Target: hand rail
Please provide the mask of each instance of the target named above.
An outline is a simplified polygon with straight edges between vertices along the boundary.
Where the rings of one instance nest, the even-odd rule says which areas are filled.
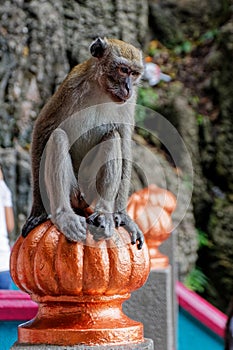
[[[215,307],[209,303],[204,299],[194,292],[188,289],[180,282],[176,282],[176,292],[178,299],[179,305],[186,311],[212,331],[216,334],[223,338],[224,338],[225,334],[225,329],[227,320],[227,316]]]

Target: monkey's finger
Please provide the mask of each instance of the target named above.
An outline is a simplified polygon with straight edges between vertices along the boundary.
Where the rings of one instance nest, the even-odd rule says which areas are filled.
[[[137,241],[137,247],[139,250],[142,249],[142,246],[144,242],[144,236],[142,232],[134,222],[133,221],[128,223],[125,226],[126,230],[131,234],[131,244],[135,245]]]
[[[80,242],[86,239],[86,226],[80,225],[76,226],[78,225],[75,223],[70,223],[68,226],[64,226],[63,230],[62,231],[68,239],[68,240],[76,242]]]
[[[99,227],[104,229],[106,226],[106,219],[105,215],[102,214],[101,216],[101,214],[97,216],[96,221],[96,222]]]
[[[77,215],[72,212],[68,210],[64,210],[64,211],[57,213],[52,219],[53,222],[60,231],[66,236],[68,240],[73,241],[81,241],[86,239],[86,221],[84,217]]]
[[[117,213],[113,215],[115,216],[114,217],[115,227],[117,228],[121,226],[124,226],[125,224],[125,222],[123,218],[123,214]]]
[[[114,231],[114,223],[112,215],[102,214],[96,218],[96,222],[98,222],[98,226],[96,224],[94,225],[90,225],[89,228],[90,231],[93,236],[94,240],[98,241],[102,239],[107,239],[111,237],[113,235]]]
[[[88,229],[89,231],[92,235],[94,240],[97,241],[98,241],[104,238],[104,230],[101,228],[94,226],[96,225],[91,225],[89,226],[88,224]]]
[[[99,214],[95,212],[96,213],[94,213],[88,217],[86,219],[87,224],[91,225],[95,225],[96,223],[96,219]]]
[[[141,230],[138,230],[137,235],[137,240],[138,244],[137,242],[137,247],[139,250],[143,248],[142,247],[144,242],[144,236]]]
[[[131,236],[131,243],[132,245],[136,244],[137,236],[137,232],[136,227],[133,226],[132,223],[128,222],[130,223],[125,224],[124,227]]]
[[[134,230],[131,229],[130,232],[131,230],[131,244],[134,245],[136,244],[137,237],[137,233],[136,229]]]
[[[106,218],[104,214],[95,213],[93,214],[86,219],[87,224],[97,226],[95,227],[99,227],[103,229],[106,227]]]

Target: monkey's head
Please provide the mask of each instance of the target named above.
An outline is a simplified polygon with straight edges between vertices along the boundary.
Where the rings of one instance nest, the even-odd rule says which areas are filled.
[[[111,97],[114,102],[123,103],[130,99],[136,89],[135,88],[139,83],[143,70],[143,60],[141,51],[133,46],[117,39],[105,39],[98,38],[90,45],[90,51],[92,55],[96,60],[96,67],[98,71],[98,81],[101,86]]]

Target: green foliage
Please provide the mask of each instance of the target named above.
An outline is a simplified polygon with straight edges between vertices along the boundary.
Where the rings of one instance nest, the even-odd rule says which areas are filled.
[[[208,278],[199,266],[195,266],[187,276],[184,282],[184,283],[187,287],[188,288],[196,292],[201,293],[208,291],[209,294],[214,295],[215,295],[215,292]],[[205,247],[212,248],[212,243],[209,239],[207,233],[202,230],[198,228],[196,229],[197,233],[197,237],[199,246],[199,250]]]
[[[202,35],[200,37],[197,41],[193,41],[193,42],[187,39],[176,46],[175,47],[173,50],[176,55],[186,55],[190,53],[191,53],[192,50],[198,46],[214,40],[217,38],[220,32],[220,31],[217,27],[206,32]]]
[[[203,293],[208,285],[209,280],[208,279],[207,277],[200,268],[196,267],[195,266],[187,276],[184,282],[185,286],[190,289],[196,292]]]
[[[199,248],[206,247],[212,248],[212,244],[208,237],[207,233],[198,228],[197,231],[197,235],[199,246]]]
[[[137,105],[135,112],[135,116],[136,124],[139,128],[136,128],[136,133],[144,138],[149,143],[160,147],[160,143],[158,138],[155,133],[152,132],[147,130],[144,123],[150,114],[147,109],[148,108],[154,110],[156,110],[157,105],[156,103],[158,99],[158,95],[153,88],[149,87],[140,87],[138,91],[138,96]]]
[[[193,48],[193,45],[191,41],[187,40],[185,40],[185,41],[175,47],[174,50],[175,54],[178,55],[187,54],[191,52]]]
[[[202,35],[201,36],[199,40],[200,43],[205,43],[207,41],[211,41],[213,40],[219,35],[220,31],[218,28],[215,28],[206,32]]]
[[[154,57],[158,50],[157,48],[151,45],[150,45],[148,49],[148,50],[147,54],[151,57]]]
[[[158,95],[153,88],[149,87],[145,88],[146,87],[140,87],[138,91],[138,98],[137,103],[140,105],[153,109],[155,109],[158,98]]]
[[[138,95],[137,104],[155,110],[156,106],[156,103],[158,99],[158,95],[154,90],[153,88],[149,87],[139,87],[138,91]],[[146,118],[146,109],[142,108],[137,108],[136,111],[135,117],[137,125],[142,126],[143,126],[143,123]]]
[[[205,116],[199,113],[196,115],[197,120],[197,124],[200,125],[202,125],[204,121]]]

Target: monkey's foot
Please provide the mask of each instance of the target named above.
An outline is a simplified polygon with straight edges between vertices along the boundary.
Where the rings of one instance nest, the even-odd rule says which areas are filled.
[[[57,210],[55,215],[53,215],[51,219],[52,221],[57,227],[66,237],[68,240],[77,242],[78,241],[82,241],[86,239],[86,222],[85,218],[74,213],[73,211],[67,210],[63,208],[64,209]]]
[[[113,219],[113,215],[110,213],[103,213],[95,212],[86,219],[90,231],[93,236],[94,240],[98,241],[98,240],[111,238],[114,232],[115,224]]]
[[[47,213],[42,213],[41,215],[37,216],[32,216],[31,214],[27,220],[22,229],[22,236],[25,237],[29,234],[30,231],[40,224],[46,221],[48,217]]]
[[[144,236],[142,232],[139,228],[137,224],[125,213],[114,213],[114,218],[116,227],[122,226],[130,233],[131,237],[131,243],[135,245],[137,241],[137,248],[140,249],[141,249],[144,242]]]

